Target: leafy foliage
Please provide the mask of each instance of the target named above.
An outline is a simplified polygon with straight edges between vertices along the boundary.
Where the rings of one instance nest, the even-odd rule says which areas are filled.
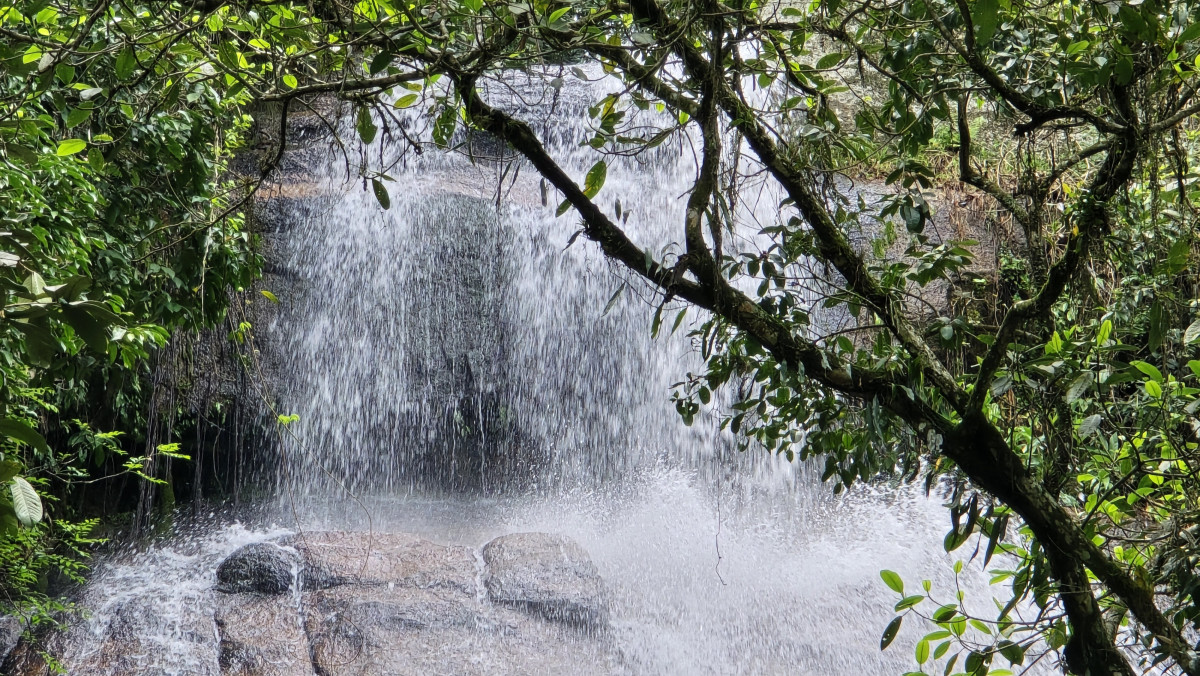
[[[225,166],[249,125],[236,100],[214,84],[202,53],[173,42],[166,30],[172,17],[146,4],[16,2],[0,8],[0,377],[0,561],[0,613],[38,601],[51,571],[78,578],[93,520],[71,522],[77,512],[65,499],[76,482],[144,469],[145,459],[128,458],[146,434],[149,368],[154,355],[178,331],[210,326],[224,316],[229,288],[244,286],[257,274],[258,260],[237,209],[238,195]],[[79,454],[79,436],[62,421],[75,418],[78,431],[98,425],[114,431],[89,435],[104,441]]]

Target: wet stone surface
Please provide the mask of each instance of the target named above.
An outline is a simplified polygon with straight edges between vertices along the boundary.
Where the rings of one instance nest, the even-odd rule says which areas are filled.
[[[533,674],[605,674],[614,672],[617,658],[607,631],[604,585],[585,550],[567,537],[528,532],[495,539],[480,550],[437,544],[409,534],[311,532],[240,547],[218,565],[215,585],[188,614],[187,626],[164,619],[164,609],[135,596],[114,612],[101,636],[81,636],[67,632],[43,637],[36,646],[19,645],[8,665],[7,674],[47,674],[45,663],[34,656],[43,649],[64,661],[69,673],[108,675],[176,673],[156,666],[165,645],[150,637],[175,639],[172,649],[190,652],[189,674],[233,676],[379,676]]]
[[[608,619],[603,583],[588,553],[575,542],[567,537],[543,533],[518,533],[497,538],[483,547],[483,556],[487,569],[486,585],[489,596],[493,602],[512,606],[539,614],[546,619],[596,630],[606,626]]]
[[[226,593],[255,592],[266,594],[282,594],[288,592],[294,584],[294,574],[300,562],[296,552],[273,543],[253,543],[242,547],[234,552],[220,564],[217,570],[217,590]]]
[[[20,638],[22,627],[20,622],[17,618],[10,616],[2,616],[0,619],[0,664],[3,664],[4,661],[16,646]]]

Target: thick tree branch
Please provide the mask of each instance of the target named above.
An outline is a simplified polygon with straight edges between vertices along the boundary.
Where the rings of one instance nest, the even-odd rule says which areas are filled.
[[[870,273],[862,257],[853,248],[830,214],[822,200],[811,191],[804,176],[783,157],[767,129],[757,121],[757,116],[733,90],[723,76],[689,42],[678,40],[672,44],[688,73],[698,82],[717,81],[716,100],[738,129],[742,132],[761,162],[786,191],[812,229],[820,253],[846,280],[849,288],[865,300],[917,362],[917,369],[937,386],[940,393],[957,409],[965,403],[965,396],[954,378],[904,315],[902,303],[885,290]],[[630,5],[636,18],[665,33],[676,33],[679,29],[655,0],[634,0]]]
[[[977,172],[971,164],[972,146],[971,134],[967,119],[965,97],[960,97],[957,103],[957,125],[959,140],[959,168],[960,180],[976,188],[990,196],[1003,206],[1018,222],[1028,238],[1037,229],[1035,224],[1031,223],[1029,214],[1010,193]]]
[[[791,333],[779,319],[767,313],[749,298],[720,278],[698,282],[679,278],[673,269],[659,263],[633,242],[583,191],[549,155],[528,124],[490,106],[480,98],[472,77],[452,73],[469,119],[480,128],[506,141],[529,160],[540,173],[565,196],[582,218],[585,236],[599,244],[606,256],[621,263],[659,288],[701,308],[718,314],[749,335],[753,336],[779,360],[801,369],[806,376],[826,387],[864,401],[875,400],[902,419],[915,426],[931,426],[939,432],[948,432],[953,426],[926,403],[914,397],[887,373],[860,368],[849,369],[842,365],[836,356]]]

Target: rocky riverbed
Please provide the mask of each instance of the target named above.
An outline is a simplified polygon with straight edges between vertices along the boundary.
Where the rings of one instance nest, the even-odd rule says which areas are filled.
[[[132,675],[163,674],[262,676],[458,674],[609,674],[614,659],[608,634],[608,607],[605,586],[587,552],[570,538],[544,533],[517,533],[496,538],[479,549],[439,544],[405,533],[307,532],[243,546],[226,557],[216,569],[215,583],[198,598],[192,612],[170,629],[195,658],[185,671],[161,665],[161,643],[145,643],[144,636],[161,633],[153,599],[130,596],[102,623],[78,621],[66,630],[20,643],[5,661],[3,673],[13,676],[40,676],[52,673],[47,655],[72,674]],[[72,632],[101,632],[85,651],[72,650]]]

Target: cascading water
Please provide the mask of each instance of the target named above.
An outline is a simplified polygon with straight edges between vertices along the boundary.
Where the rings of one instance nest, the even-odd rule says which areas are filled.
[[[941,545],[945,516],[938,502],[909,487],[867,487],[833,500],[801,468],[751,451],[742,455],[710,418],[685,427],[669,401],[670,386],[699,364],[685,333],[698,318],[693,314],[670,336],[675,310],[666,312],[660,339],[651,338],[651,317],[659,301],[607,263],[592,244],[574,240],[575,219],[555,216],[557,197],[495,144],[477,138],[466,151],[396,154],[406,143],[395,129],[365,151],[375,163],[391,164],[391,209],[383,211],[366,183],[346,182],[338,154],[325,166],[308,166],[307,199],[298,201],[271,257],[293,275],[275,324],[258,331],[277,357],[279,413],[299,415],[281,443],[277,503],[249,529],[205,519],[163,546],[103,561],[82,600],[93,614],[69,639],[68,661],[94,653],[103,628],[120,621],[132,598],[153,597],[159,622],[139,627],[141,652],[131,673],[211,673],[197,666],[194,617],[210,604],[214,564],[237,544],[274,535],[276,527],[413,532],[437,541],[478,546],[492,536],[526,529],[569,534],[589,550],[612,591],[612,633],[618,671],[634,674],[882,674],[909,671],[913,658],[902,648],[880,653],[878,635],[890,618],[894,595],[879,582],[878,570],[891,567],[908,579],[932,578],[947,598],[960,583],[986,611],[989,592],[977,573],[956,579]],[[620,215],[633,240],[655,252],[678,250],[684,197],[696,170],[692,148],[663,145],[647,158],[611,160],[600,203]],[[595,158],[579,145],[590,136],[585,110],[607,83],[566,83],[557,89],[523,87],[517,72],[488,90],[493,103],[529,118],[563,164],[579,178]],[[739,207],[742,220],[774,221],[779,198],[767,190]],[[406,134],[420,139],[428,123],[412,114]],[[910,622],[895,643],[910,646],[921,628]],[[551,91],[553,100],[524,100],[532,91]]]

